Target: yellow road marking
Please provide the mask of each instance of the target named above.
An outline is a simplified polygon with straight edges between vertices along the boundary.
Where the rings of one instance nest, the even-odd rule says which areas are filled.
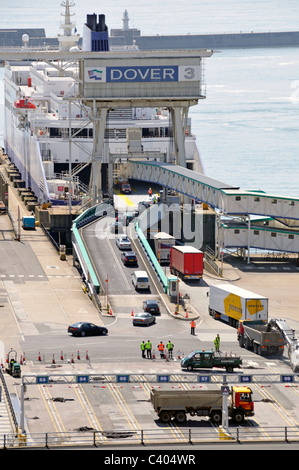
[[[117,196],[120,197],[124,202],[127,206],[135,206],[135,204],[127,197],[128,196],[122,195]]]

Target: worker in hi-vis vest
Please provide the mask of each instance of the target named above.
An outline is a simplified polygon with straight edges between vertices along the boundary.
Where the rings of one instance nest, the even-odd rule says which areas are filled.
[[[151,340],[148,340],[145,345],[145,347],[147,358],[152,358],[151,349],[152,351],[152,345],[150,341]]]
[[[145,358],[145,343],[143,340],[140,346],[140,347],[142,354],[142,358]]]
[[[166,346],[168,351],[168,354],[169,358],[172,358],[173,348],[174,348],[174,344],[169,340]]]
[[[162,341],[161,340],[158,346],[157,345],[158,350],[160,353],[160,357],[163,358],[164,358],[164,345]]]
[[[219,352],[220,348],[220,337],[218,333],[214,341],[215,351],[218,352]]]

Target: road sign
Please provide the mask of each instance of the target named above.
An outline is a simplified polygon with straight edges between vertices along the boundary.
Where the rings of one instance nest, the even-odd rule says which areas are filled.
[[[49,382],[49,377],[47,376],[37,376],[36,379],[36,383],[39,384],[48,384]]]
[[[252,381],[252,376],[250,375],[240,375],[239,378],[240,378],[240,382],[243,383],[251,383]]]
[[[229,386],[225,385],[224,385],[222,386],[221,387],[221,391],[222,395],[227,396],[230,394],[230,390]]]
[[[78,375],[76,379],[77,383],[88,383],[89,381],[89,376],[87,375]]]
[[[128,383],[130,380],[130,375],[117,375],[116,379],[117,381],[117,383]]]
[[[199,375],[198,378],[198,382],[203,383],[210,383],[211,379],[210,375]]]
[[[281,375],[281,382],[284,383],[293,383],[294,381],[294,376],[292,375]]]
[[[165,383],[169,382],[170,378],[169,375],[157,375],[157,380],[159,383],[163,382],[161,383]]]

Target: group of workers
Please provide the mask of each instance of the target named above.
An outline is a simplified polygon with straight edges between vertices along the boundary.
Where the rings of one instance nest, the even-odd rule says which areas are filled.
[[[163,342],[161,340],[160,342],[157,346],[161,358],[165,358],[166,356],[165,352],[167,351],[169,359],[170,358],[172,358],[173,348],[174,348],[174,344],[169,340],[165,347]],[[142,358],[152,358],[152,344],[150,340],[146,341],[148,342],[142,341],[140,347],[142,355]]]
[[[160,354],[160,359],[168,358],[172,359],[173,357],[173,352],[174,344],[173,344],[170,339],[166,345],[166,347],[162,341],[157,345],[157,348]],[[142,355],[142,358],[147,358],[152,359],[152,344],[150,340],[146,341],[148,342],[142,341],[140,347]],[[220,352],[220,337],[218,333],[214,341],[215,351],[216,352]],[[195,325],[193,328],[191,325],[191,329],[194,328],[195,330]]]

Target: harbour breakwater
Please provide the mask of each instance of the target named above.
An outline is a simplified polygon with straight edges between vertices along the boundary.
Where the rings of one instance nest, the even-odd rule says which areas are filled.
[[[208,49],[249,48],[288,47],[294,47],[299,46],[299,31],[271,32],[251,32],[206,34],[170,35],[142,36],[139,29],[130,29],[126,30],[111,30],[109,38],[109,45],[115,47],[120,47],[132,45],[134,41],[140,50],[191,49]],[[44,28],[38,29],[14,29],[12,30],[0,29],[0,47],[20,47],[24,46],[22,37],[25,33],[29,35],[28,47],[58,47],[58,42],[57,38],[46,37]],[[78,44],[81,45],[81,39]]]

